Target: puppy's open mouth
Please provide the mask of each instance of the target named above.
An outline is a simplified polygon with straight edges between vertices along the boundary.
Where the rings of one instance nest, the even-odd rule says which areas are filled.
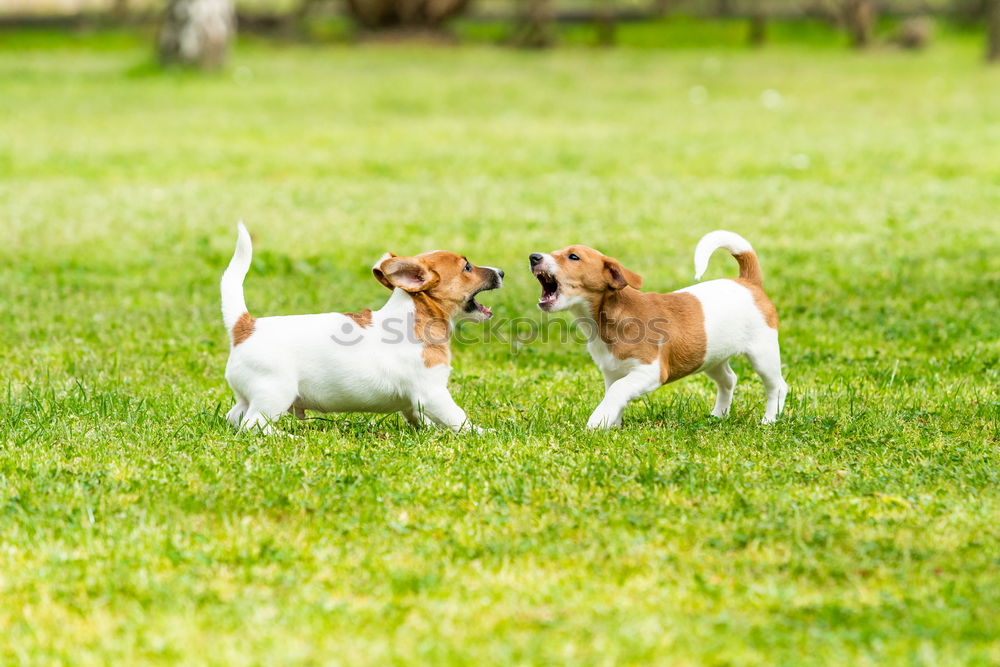
[[[543,309],[548,307],[555,303],[559,295],[559,284],[556,278],[550,273],[543,271],[539,271],[534,273],[542,288],[541,297],[538,304]]]
[[[491,287],[487,288],[483,288],[472,294],[467,301],[464,308],[467,313],[474,313],[478,312],[481,316],[487,319],[491,318],[493,314],[492,310],[488,307],[478,302],[475,297],[479,294],[485,291],[489,291],[496,288]]]

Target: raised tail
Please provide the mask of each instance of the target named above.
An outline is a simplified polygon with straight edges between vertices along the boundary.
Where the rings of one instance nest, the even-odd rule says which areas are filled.
[[[738,262],[740,270],[739,278],[762,287],[762,273],[757,256],[749,242],[739,235],[732,232],[721,230],[717,230],[704,235],[698,243],[695,250],[695,279],[700,280],[708,266],[709,258],[716,249],[723,248],[729,251]]]
[[[221,279],[221,298],[223,321],[226,328],[231,332],[237,323],[248,311],[244,297],[243,282],[251,264],[252,254],[252,245],[249,233],[242,222],[238,223],[238,238],[234,254]]]

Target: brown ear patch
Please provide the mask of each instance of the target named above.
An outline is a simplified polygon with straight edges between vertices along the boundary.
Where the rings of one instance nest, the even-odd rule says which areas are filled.
[[[642,284],[642,277],[635,273],[623,267],[619,261],[610,258],[606,258],[604,268],[605,276],[610,287],[619,290],[624,289],[627,285],[635,289],[640,289]]]
[[[344,313],[344,315],[353,320],[360,328],[367,328],[372,323],[372,311],[369,309],[365,309],[358,312]]]
[[[385,260],[373,270],[377,279],[385,285],[391,288],[399,288],[411,293],[421,292],[436,286],[441,278],[419,257],[401,257],[395,256]]]
[[[374,276],[382,285],[393,291],[394,287],[388,280],[380,267],[387,260],[397,257],[397,255],[390,252],[386,252],[376,262],[372,267],[372,272]]]
[[[248,312],[244,312],[234,325],[231,331],[232,343],[233,347],[237,346],[246,341],[253,333],[255,329],[255,319]]]

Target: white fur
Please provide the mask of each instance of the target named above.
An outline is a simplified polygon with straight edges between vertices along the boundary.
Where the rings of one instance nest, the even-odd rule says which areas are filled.
[[[744,353],[758,337],[772,330],[767,326],[763,314],[757,307],[752,294],[747,288],[733,280],[719,279],[693,285],[676,291],[691,294],[700,301],[704,317],[706,339],[706,356],[699,371],[712,367],[736,355]]]
[[[603,399],[590,416],[587,426],[592,429],[598,428],[605,429],[620,426],[624,410],[628,403],[635,399],[651,392],[660,386],[660,366],[659,361],[647,364],[634,363],[630,369],[618,378],[612,380],[605,373],[606,391]]]
[[[695,269],[695,280],[700,280],[707,268],[710,256],[719,248],[724,248],[734,255],[753,251],[752,247],[746,239],[735,233],[723,230],[717,230],[706,234],[701,238],[696,246],[694,257]]]
[[[413,424],[431,423],[456,430],[473,427],[462,409],[454,402],[447,387],[451,367],[441,364],[426,368],[422,355],[425,346],[414,337],[414,303],[409,293],[397,287],[381,310],[373,311],[370,325],[363,327],[344,314],[332,313],[257,318],[252,336],[232,349],[224,374],[236,397],[236,404],[226,417],[237,428],[257,428],[271,433],[273,422],[287,411],[301,416],[306,409],[324,412],[401,412]],[[228,329],[245,310],[241,283],[250,259],[250,239],[242,225],[234,257],[222,280],[223,314]]]
[[[698,284],[679,290],[694,295],[701,304],[705,320],[706,356],[698,372],[704,372],[717,383],[718,391],[717,401],[712,414],[721,418],[728,413],[737,377],[729,367],[729,359],[740,354],[745,354],[764,383],[767,396],[767,403],[762,423],[773,423],[783,407],[787,386],[782,376],[778,332],[767,325],[763,314],[756,305],[753,295],[747,288],[733,280],[721,279]]]
[[[252,256],[252,246],[249,233],[241,220],[238,224],[238,236],[236,248],[230,263],[224,273],[221,282],[221,294],[223,321],[227,330],[231,330],[241,315],[248,310],[244,299],[243,282],[251,264]]]

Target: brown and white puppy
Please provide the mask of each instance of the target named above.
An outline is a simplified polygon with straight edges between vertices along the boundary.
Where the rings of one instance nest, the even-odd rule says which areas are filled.
[[[759,262],[749,242],[735,233],[719,230],[703,236],[695,250],[696,281],[704,273],[711,253],[721,247],[733,254],[740,266],[739,278],[707,281],[670,293],[639,292],[643,278],[622,266],[618,261],[588,247],[576,244],[550,253],[531,253],[530,268],[543,287],[539,307],[548,312],[572,310],[588,334],[588,350],[605,377],[606,395],[587,421],[590,428],[610,428],[620,425],[624,409],[630,401],[687,375],[703,371],[717,384],[718,392],[712,415],[722,418],[728,413],[737,379],[729,364],[729,358],[744,353],[764,383],[767,399],[763,423],[772,423],[782,410],[787,390],[781,371],[777,312],[763,289]]]
[[[236,427],[273,431],[272,423],[287,411],[303,417],[304,409],[326,412],[401,412],[412,423],[429,423],[457,430],[470,426],[463,410],[453,401],[447,386],[450,369],[450,339],[453,321],[460,319],[487,320],[493,313],[475,299],[479,293],[502,286],[503,270],[473,266],[464,256],[440,250],[405,258],[387,253],[371,268],[376,279],[393,293],[381,310],[255,318],[248,313],[242,284],[251,262],[251,239],[241,222],[235,253],[221,281],[223,319],[231,337],[231,350],[225,373],[237,401],[226,417]]]

